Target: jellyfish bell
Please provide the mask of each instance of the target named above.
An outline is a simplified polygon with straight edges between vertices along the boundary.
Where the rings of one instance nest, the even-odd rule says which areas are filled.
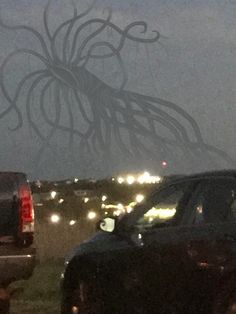
[[[49,70],[53,76],[65,85],[71,88],[78,89],[78,81],[76,77],[76,75],[74,75],[73,71],[64,66],[58,65],[54,65],[49,67]]]

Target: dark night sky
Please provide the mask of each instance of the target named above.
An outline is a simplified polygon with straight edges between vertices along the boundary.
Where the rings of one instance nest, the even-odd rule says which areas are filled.
[[[113,21],[117,24],[122,26],[136,20],[146,20],[150,26],[150,30],[158,29],[162,36],[160,43],[150,47],[149,61],[144,48],[140,48],[138,55],[134,46],[128,44],[124,54],[129,75],[128,89],[148,95],[158,96],[176,103],[192,114],[199,124],[206,141],[212,143],[228,153],[236,160],[235,140],[236,126],[236,111],[235,107],[236,93],[236,0],[223,1],[209,0],[190,1],[156,0],[99,0],[93,12],[93,16],[102,15],[104,8],[113,7]],[[34,163],[35,157],[40,146],[40,142],[29,127],[26,118],[22,128],[16,132],[10,131],[16,120],[14,113],[10,113],[0,120],[1,142],[0,161],[2,170],[18,170],[27,172],[31,178],[61,178],[73,176],[90,177],[102,177],[109,174],[105,162],[93,167],[85,163],[76,162],[78,154],[76,147],[72,157],[67,147],[67,137],[58,133],[51,144],[56,147],[56,155],[46,150],[43,159],[38,167]],[[42,22],[43,9],[47,1],[43,0],[1,0],[1,14],[5,22],[12,25],[22,23],[32,26],[43,33]],[[8,31],[0,28],[0,63],[14,48],[25,47],[37,49],[37,44],[28,34],[21,32]],[[68,17],[71,11],[67,0],[55,0],[50,19],[52,28]],[[9,68],[8,85],[13,89],[18,79],[25,70],[25,66],[32,67],[31,60],[25,65],[21,59],[17,59]],[[110,171],[119,171],[126,170],[132,165],[119,154]],[[8,105],[0,92],[1,105],[2,111]],[[142,169],[154,169],[153,165],[143,162]],[[85,8],[88,1],[81,0],[79,8]],[[19,106],[26,117],[23,100]],[[128,49],[133,49],[133,56],[127,53]],[[134,66],[130,64],[136,55]]]

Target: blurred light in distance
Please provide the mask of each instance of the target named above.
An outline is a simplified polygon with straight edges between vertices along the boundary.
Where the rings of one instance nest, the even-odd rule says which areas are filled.
[[[87,203],[89,200],[89,198],[87,197],[85,198],[84,199],[84,203]]]
[[[79,314],[79,308],[77,306],[73,306],[72,309],[72,314]]]
[[[162,161],[162,167],[165,167],[163,168],[167,167],[168,164],[167,161],[163,160],[165,161]]]
[[[76,221],[74,220],[70,220],[69,225],[72,226],[76,224]]]
[[[74,182],[76,183],[80,180],[78,178],[74,178]]]
[[[133,209],[131,206],[127,206],[126,209],[127,213],[131,213]]]
[[[150,175],[150,173],[146,171],[146,172],[142,173],[144,174],[139,175],[137,179],[138,183],[142,184],[146,184],[146,183],[150,184],[159,183],[161,181],[161,177],[159,176],[154,176]]]
[[[103,202],[106,201],[107,197],[108,196],[104,195],[103,194],[102,199]]]
[[[127,183],[131,185],[135,182],[135,177],[130,175],[131,176],[127,176]]]
[[[117,206],[117,209],[121,211],[125,208],[124,207],[123,204],[119,203]]]
[[[37,180],[36,183],[36,185],[39,189],[42,185],[43,184],[39,181],[41,180]]]
[[[122,215],[121,214],[121,210],[117,209],[119,210],[117,210],[112,213],[116,216]]]
[[[140,194],[139,194],[137,195],[136,196],[136,201],[137,203],[141,203],[144,199],[145,198],[144,195]]]
[[[104,205],[103,208],[110,209],[118,208],[117,207],[117,205],[111,204],[107,204],[109,205],[102,204]]]
[[[176,213],[176,209],[174,208],[158,208],[152,207],[145,215],[145,217],[151,218],[168,219],[172,218]]]
[[[50,218],[51,222],[54,223],[59,223],[60,219],[60,216],[57,214],[52,214]]]
[[[57,194],[57,192],[55,191],[51,191],[51,193],[50,194],[52,199],[56,199],[55,198]]]
[[[117,181],[118,181],[119,184],[122,184],[124,182],[124,178],[122,177],[118,177]]]
[[[91,220],[95,219],[97,215],[94,211],[90,211],[87,216],[89,220]]]
[[[58,203],[60,204],[64,202],[64,199],[62,198],[60,199],[59,199]]]

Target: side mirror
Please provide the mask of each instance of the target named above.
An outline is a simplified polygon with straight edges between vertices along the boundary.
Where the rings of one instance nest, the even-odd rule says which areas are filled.
[[[97,229],[105,232],[111,233],[115,230],[116,226],[116,219],[113,217],[105,217],[105,218],[98,222]]]

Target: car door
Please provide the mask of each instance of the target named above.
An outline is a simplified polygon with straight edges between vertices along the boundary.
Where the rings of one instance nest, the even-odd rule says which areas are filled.
[[[208,178],[201,180],[197,192],[189,205],[189,210],[191,214],[187,216],[188,224],[191,229],[186,245],[186,250],[189,261],[189,272],[192,277],[189,288],[193,293],[193,298],[199,299],[199,302],[209,301],[214,294],[214,290],[218,285],[221,276],[229,268],[232,263],[232,258],[235,261],[236,244],[236,225],[235,221],[236,213],[236,180],[232,177],[220,177],[218,178]]]
[[[132,239],[138,247],[142,248],[142,261],[138,270],[142,283],[144,299],[146,303],[145,306],[147,313],[161,313],[167,310],[183,313],[183,309],[186,299],[186,272],[188,260],[186,255],[185,244],[189,236],[189,226],[182,225],[182,220],[199,181],[193,180],[191,181],[184,181],[172,184],[154,195],[149,204],[136,221],[135,226],[135,231],[132,235]]]

